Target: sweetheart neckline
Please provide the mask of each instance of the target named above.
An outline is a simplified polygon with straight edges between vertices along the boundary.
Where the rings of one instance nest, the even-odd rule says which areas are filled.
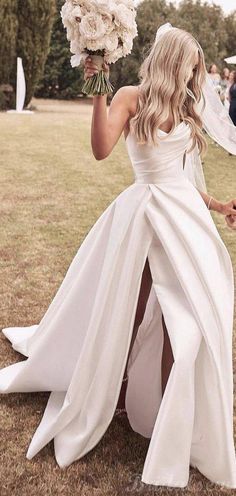
[[[188,124],[184,121],[182,121],[174,128],[173,132],[177,130],[182,124],[186,125]],[[166,135],[168,136],[170,133],[171,132],[166,132],[163,130],[159,128],[158,127],[157,131],[161,132]],[[128,132],[126,139],[125,137],[125,142],[126,142],[130,134],[130,130],[129,133]]]
[[[173,132],[178,129],[179,126],[180,128],[180,125],[185,124],[186,124],[185,121],[181,121],[174,129]],[[159,131],[167,135],[171,134],[169,133],[171,132],[166,132],[163,130],[159,128],[158,127],[158,131]]]

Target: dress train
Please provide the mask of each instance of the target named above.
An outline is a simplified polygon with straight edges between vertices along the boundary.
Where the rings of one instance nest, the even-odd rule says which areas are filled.
[[[136,181],[115,198],[95,223],[79,248],[57,293],[39,324],[25,328],[10,328],[2,330],[16,350],[29,358],[0,370],[0,389],[1,393],[36,391],[51,391],[43,417],[31,441],[27,454],[28,459],[34,457],[50,440],[54,439],[55,457],[60,467],[64,467],[81,458],[99,442],[113,417],[117,403],[128,356],[143,271],[147,256],[153,280],[143,320],[139,328],[128,362],[128,381],[126,397],[127,414],[132,429],[150,439],[141,480],[146,483],[183,487],[187,485],[189,474],[189,464],[196,466],[210,481],[236,489],[236,463],[233,433],[233,395],[232,340],[234,300],[233,271],[230,257],[202,197],[185,175],[183,169],[183,156],[190,141],[190,130],[186,123],[182,123],[157,147],[139,146],[133,135],[127,137],[127,146]],[[161,361],[163,341],[162,312],[166,323],[174,356],[174,361],[163,397],[161,387]]]

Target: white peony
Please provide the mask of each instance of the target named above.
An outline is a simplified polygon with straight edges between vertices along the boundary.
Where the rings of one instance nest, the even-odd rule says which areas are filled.
[[[118,26],[121,25],[126,28],[129,29],[130,26],[132,26],[134,17],[133,12],[125,6],[121,4],[117,5],[113,12],[115,17],[115,19],[114,21]]]
[[[114,31],[109,34],[110,35],[105,36],[103,41],[104,43],[104,49],[109,52],[113,52],[118,46],[118,37],[116,32]]]
[[[80,44],[78,40],[79,39],[73,39],[72,41],[71,39],[70,45],[70,49],[71,53],[76,54],[80,52],[81,48]]]
[[[96,0],[95,3],[96,9],[99,13],[100,11],[100,9],[108,12],[109,11],[108,2],[105,0]]]
[[[67,38],[70,42],[70,51],[74,54],[71,58],[71,63],[74,67],[80,64],[81,57],[89,51],[101,51],[104,55],[104,60],[108,63],[114,63],[120,58],[126,56],[131,52],[134,38],[138,33],[135,19],[136,13],[133,0],[66,0],[61,10],[61,15],[63,24],[67,31]]]
[[[79,0],[77,4],[79,4],[80,8],[86,10],[86,12],[89,12],[96,8],[95,7],[96,0]],[[77,0],[76,1],[77,3]]]
[[[76,67],[79,66],[82,60],[85,60],[86,56],[87,58],[87,54],[86,52],[82,52],[79,54],[73,55],[71,58],[71,65],[72,67]]]
[[[124,42],[123,49],[123,55],[125,56],[131,53],[133,44],[132,42],[126,42],[125,44]]]
[[[72,4],[68,2],[66,2],[62,7],[60,12],[62,19],[63,24],[66,28],[69,26],[71,26],[71,22],[69,19],[71,13],[73,9],[74,8]]]
[[[99,39],[100,37],[105,35],[106,31],[106,26],[100,14],[91,13],[84,16],[83,15],[80,25],[80,32],[81,36],[83,36],[88,39],[93,40]]]
[[[129,8],[131,9],[135,9],[133,0],[115,0],[115,2],[117,5],[120,4],[124,5],[124,6]]]
[[[137,28],[138,27],[134,26],[129,29],[127,29],[119,30],[119,35],[123,41],[124,42],[131,40],[133,41],[133,38],[138,34],[137,32]]]
[[[80,19],[84,16],[83,15],[82,11],[80,7],[80,6],[76,6],[72,11],[70,14],[70,20],[73,24],[79,21],[77,20]]]
[[[104,46],[104,36],[102,36],[102,37],[95,40],[90,39],[86,41],[86,48],[89,50],[95,51],[98,50],[103,50]]]
[[[122,47],[118,47],[117,49],[113,51],[106,54],[105,53],[104,59],[108,64],[113,63],[114,63],[122,57],[123,57],[123,51]]]
[[[75,35],[75,31],[73,26],[72,25],[68,25],[70,26],[67,26],[67,39],[68,41],[72,41],[74,39]]]

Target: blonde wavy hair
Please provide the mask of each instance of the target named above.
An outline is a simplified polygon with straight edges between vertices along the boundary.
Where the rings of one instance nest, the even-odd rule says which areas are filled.
[[[197,113],[194,98],[197,103],[204,100],[201,88],[205,79],[206,69],[203,51],[199,43],[190,33],[178,28],[172,28],[161,36],[159,40],[152,45],[147,56],[141,65],[139,71],[139,78],[140,82],[137,112],[130,120],[130,129],[136,136],[139,144],[150,143],[158,145],[160,139],[157,135],[156,131],[171,115],[173,122],[169,135],[174,129],[181,121],[189,122],[193,143],[188,152],[192,150],[197,142],[200,154],[206,151],[207,143],[202,132],[202,123],[201,116]],[[192,92],[193,97],[187,93],[187,89]],[[193,62],[198,60],[197,64]]]

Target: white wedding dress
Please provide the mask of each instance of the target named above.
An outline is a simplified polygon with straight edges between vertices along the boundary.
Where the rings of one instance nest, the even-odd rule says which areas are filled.
[[[126,397],[127,414],[132,429],[150,439],[142,474],[142,481],[149,484],[184,487],[188,484],[190,463],[211,481],[236,489],[236,462],[233,432],[233,387],[232,342],[234,294],[232,264],[228,251],[198,190],[188,178],[188,164],[183,168],[183,154],[191,143],[189,125],[182,121],[170,135],[159,129],[160,146],[139,145],[131,132],[125,141],[135,176],[135,182],[118,195],[98,219],[82,243],[57,293],[40,323],[31,327],[2,329],[15,349],[29,358],[0,370],[0,389],[1,393],[47,391],[51,392],[43,417],[32,439],[27,454],[28,459],[34,457],[50,440],[54,439],[55,454],[59,467],[64,467],[79,459],[96,446],[113,418],[119,395],[130,344],[143,269],[148,256],[153,282],[144,317],[137,334],[128,364],[128,383]],[[168,330],[174,357],[174,361],[163,397],[161,390],[161,361],[163,340],[162,313]]]

